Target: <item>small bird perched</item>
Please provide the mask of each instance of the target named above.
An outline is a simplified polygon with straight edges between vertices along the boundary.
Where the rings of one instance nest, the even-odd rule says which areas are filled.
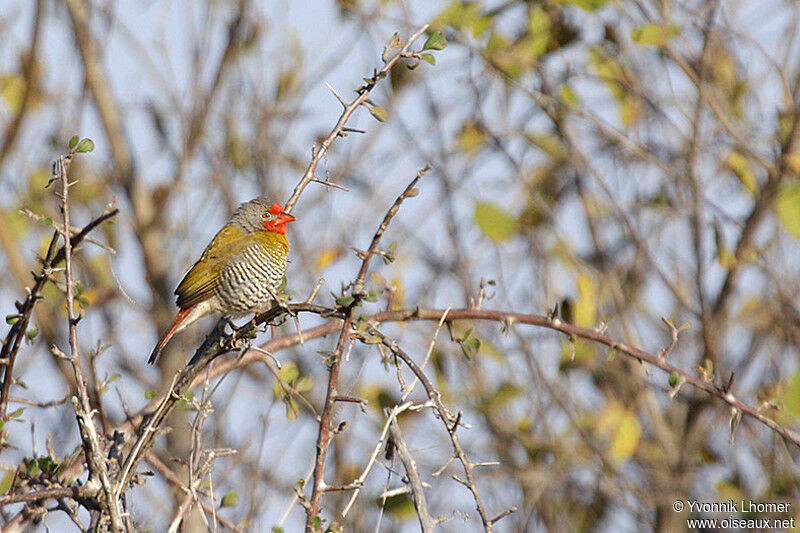
[[[286,271],[289,244],[286,235],[286,223],[296,219],[284,211],[278,203],[269,204],[265,198],[259,197],[243,204],[235,211],[226,225],[216,234],[199,259],[185,275],[175,291],[179,311],[172,326],[158,343],[150,356],[148,363],[153,363],[174,334],[206,315],[217,312],[228,318],[237,318],[248,314],[267,310],[274,299]]]

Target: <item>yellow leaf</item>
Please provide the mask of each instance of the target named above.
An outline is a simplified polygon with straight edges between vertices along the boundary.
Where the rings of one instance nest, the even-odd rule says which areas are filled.
[[[16,114],[21,108],[24,95],[26,88],[26,81],[22,75],[8,75],[0,77],[0,95],[6,106],[9,110]]]
[[[663,46],[669,43],[681,30],[680,26],[672,24],[653,24],[655,23],[636,27],[631,30],[631,37],[633,41],[646,46]]]
[[[800,184],[792,184],[783,188],[778,197],[776,205],[777,214],[789,233],[797,239],[800,239]]]
[[[544,152],[556,162],[563,162],[567,157],[567,148],[563,143],[556,135],[549,133],[544,133],[546,134],[534,135],[531,139],[532,143],[538,148]]]
[[[597,418],[596,429],[600,436],[608,439],[610,458],[617,465],[622,464],[632,456],[638,446],[641,434],[641,426],[634,412],[627,409],[619,402],[609,402]]]
[[[320,271],[335,261],[340,255],[340,248],[328,248],[323,250],[322,250],[315,263],[315,267],[317,271]]]
[[[403,308],[404,304],[404,286],[401,278],[397,277],[393,277],[390,288],[392,292],[392,296],[390,308],[393,310],[398,310]]]
[[[637,448],[641,434],[641,425],[633,412],[626,411],[620,420],[610,446],[610,450],[612,459],[619,464],[623,463],[631,457]]]
[[[725,167],[735,175],[745,189],[752,194],[756,193],[757,185],[748,161],[745,156],[740,153],[735,151],[730,151],[723,161]]]
[[[593,327],[596,323],[597,318],[598,296],[596,286],[591,278],[585,274],[581,274],[577,279],[578,295],[574,305],[574,309],[573,313],[575,325],[586,328]]]
[[[795,153],[790,153],[785,156],[786,166],[796,175],[800,175],[800,153],[793,152]]]
[[[571,369],[585,366],[587,362],[591,360],[595,352],[595,346],[584,339],[576,339],[562,342],[559,366],[559,371],[564,372]]]
[[[796,372],[788,381],[784,398],[784,406],[788,414],[795,418],[800,418],[800,372]]]
[[[479,202],[475,204],[474,215],[475,222],[479,229],[490,239],[495,242],[501,242],[511,238],[516,229],[517,223],[514,218],[495,204],[487,202]]]
[[[620,119],[623,125],[626,127],[633,125],[638,120],[641,115],[641,106],[639,100],[630,94],[626,94],[624,98],[620,101]]]
[[[471,152],[481,147],[486,144],[486,133],[484,129],[473,120],[467,120],[462,126],[456,137],[458,143],[461,149],[467,153]]]
[[[580,103],[580,99],[577,94],[571,86],[567,84],[562,84],[559,88],[559,95],[562,102],[568,106],[572,107],[576,106]]]

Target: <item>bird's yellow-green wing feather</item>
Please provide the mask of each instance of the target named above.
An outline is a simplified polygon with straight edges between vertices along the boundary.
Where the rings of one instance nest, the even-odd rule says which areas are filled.
[[[232,225],[226,225],[216,234],[199,259],[187,272],[175,291],[177,297],[177,304],[180,309],[186,309],[211,297],[213,294],[219,279],[219,274],[229,258],[236,254],[238,249],[242,246],[246,233],[242,228]]]

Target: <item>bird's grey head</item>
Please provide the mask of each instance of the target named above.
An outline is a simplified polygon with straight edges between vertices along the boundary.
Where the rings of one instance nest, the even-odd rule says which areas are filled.
[[[235,224],[250,232],[262,231],[265,229],[261,222],[267,217],[272,216],[268,211],[271,205],[266,198],[262,196],[241,204],[232,215],[230,223]]]

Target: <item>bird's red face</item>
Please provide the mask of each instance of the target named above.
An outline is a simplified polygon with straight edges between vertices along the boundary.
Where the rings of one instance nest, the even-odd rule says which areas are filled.
[[[295,220],[295,217],[283,211],[282,207],[278,203],[273,203],[267,211],[263,215],[263,219],[261,222],[265,229],[269,231],[281,234],[286,234],[287,230],[285,224]]]

